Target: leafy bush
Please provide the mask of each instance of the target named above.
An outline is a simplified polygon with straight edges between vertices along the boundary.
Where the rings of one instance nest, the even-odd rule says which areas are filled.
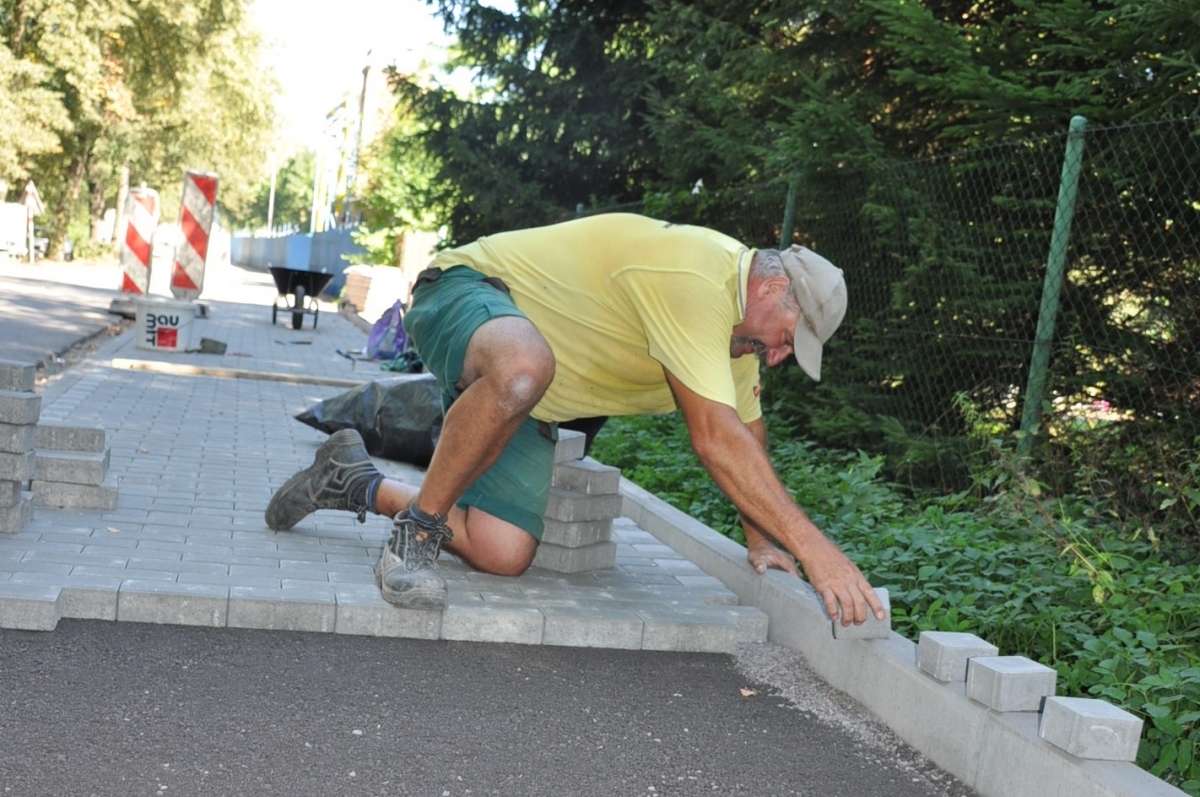
[[[85,237],[75,242],[74,255],[75,260],[107,260],[115,258],[117,254],[116,246],[110,242],[102,241],[95,241]]]
[[[1096,506],[1071,496],[1050,500],[1006,460],[994,458],[976,463],[976,490],[918,501],[881,481],[882,457],[822,450],[805,441],[787,438],[772,446],[775,470],[813,520],[855,560],[873,583],[890,588],[894,630],[914,641],[922,630],[970,631],[994,643],[1007,655],[1024,655],[1057,668],[1061,694],[1104,698],[1145,719],[1138,764],[1192,795],[1200,795],[1200,579],[1193,566],[1169,562],[1145,535],[1134,536],[1105,525],[1105,516]],[[735,540],[744,542],[736,514],[691,453],[685,426],[677,415],[613,419],[595,442],[592,456],[621,469],[627,478]]]

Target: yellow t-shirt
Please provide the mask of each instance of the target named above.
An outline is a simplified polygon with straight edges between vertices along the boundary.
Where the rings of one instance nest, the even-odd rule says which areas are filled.
[[[699,227],[671,224],[631,214],[605,214],[546,227],[502,233],[438,254],[432,265],[442,269],[465,264],[486,275],[499,277],[509,286],[515,302],[544,336],[556,357],[556,378],[531,415],[541,420],[562,421],[585,417],[669,412],[677,407],[663,372],[666,368],[696,394],[736,409],[744,423],[760,418],[758,358],[750,354],[733,360],[729,354],[732,328],[743,320],[746,288],[752,251],[730,237]]]

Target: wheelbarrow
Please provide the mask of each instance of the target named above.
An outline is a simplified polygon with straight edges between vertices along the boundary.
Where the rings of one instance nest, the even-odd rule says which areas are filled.
[[[317,327],[319,312],[317,297],[335,275],[329,273],[270,266],[269,270],[279,292],[272,307],[272,325],[276,323],[280,311],[292,312],[292,327],[297,330],[302,329],[305,315],[313,315],[313,329]]]

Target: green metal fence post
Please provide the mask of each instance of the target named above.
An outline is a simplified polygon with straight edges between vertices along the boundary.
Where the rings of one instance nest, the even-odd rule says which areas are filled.
[[[796,198],[800,180],[800,175],[796,174],[789,183],[787,194],[783,221],[781,231],[779,249],[784,251],[791,246],[794,229],[794,225]]]
[[[1040,419],[1041,405],[1044,395],[1053,340],[1059,297],[1063,280],[1068,245],[1078,191],[1078,179],[1081,171],[1086,119],[1080,115],[1071,118],[1044,281],[1042,298],[1024,401],[1021,428],[1024,433],[1018,442],[1018,454],[1027,455],[1032,445],[1034,431]]]

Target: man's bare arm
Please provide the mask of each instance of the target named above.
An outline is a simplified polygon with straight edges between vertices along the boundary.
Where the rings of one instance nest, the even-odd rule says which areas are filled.
[[[770,537],[744,514],[738,512],[746,537],[748,561],[758,574],[763,574],[768,569],[777,569],[799,576],[793,556],[785,550],[781,550]],[[769,453],[765,423],[760,419],[746,425],[764,450]]]
[[[873,590],[854,563],[823,534],[792,499],[776,474],[764,447],[732,408],[697,395],[667,371],[666,376],[686,421],[693,448],[716,483],[754,527],[779,542],[799,560],[809,581],[821,597],[830,616],[841,616],[843,624],[866,622],[869,610],[880,620],[884,619],[884,610]]]

